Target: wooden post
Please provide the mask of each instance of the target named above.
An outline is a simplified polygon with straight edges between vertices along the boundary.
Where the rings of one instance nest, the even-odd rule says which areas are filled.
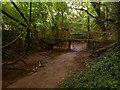
[[[68,50],[71,50],[71,40],[68,40]]]

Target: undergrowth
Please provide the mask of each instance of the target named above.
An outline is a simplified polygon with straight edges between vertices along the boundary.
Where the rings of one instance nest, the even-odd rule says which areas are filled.
[[[91,62],[87,65],[87,69],[85,73],[81,75],[82,74],[74,74],[66,80],[65,81],[60,87],[63,88],[80,88],[93,89],[97,88],[98,89],[104,88],[111,89],[113,88],[114,89],[120,90],[120,63],[119,54],[118,47],[114,47],[110,49],[105,53],[105,54],[99,57],[98,57]]]

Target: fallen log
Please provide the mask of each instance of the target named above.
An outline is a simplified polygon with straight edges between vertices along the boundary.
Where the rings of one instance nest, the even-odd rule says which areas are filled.
[[[22,61],[25,65],[26,63],[23,59],[23,57],[26,55],[24,55],[19,58],[19,59],[12,62],[8,62],[2,63],[2,66],[11,65],[15,64],[19,61]]]
[[[28,71],[29,69],[20,68],[12,67],[8,67],[6,66],[4,67],[11,70],[17,70]],[[5,70],[6,70],[7,69],[5,69]]]
[[[90,57],[100,56],[100,55],[109,49],[117,45],[118,42],[114,42],[116,43],[113,43],[105,47],[103,47],[91,53]]]

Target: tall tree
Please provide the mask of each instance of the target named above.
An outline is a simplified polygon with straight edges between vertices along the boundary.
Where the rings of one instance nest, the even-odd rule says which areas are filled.
[[[96,23],[99,25],[102,30],[102,31],[106,31],[106,28],[104,22],[100,20],[99,19],[101,19],[106,16],[102,16],[105,14],[101,14],[104,12],[101,12],[100,6],[101,8],[101,2],[97,3],[98,2],[91,2],[94,8],[97,13],[97,17],[98,19],[96,19]]]

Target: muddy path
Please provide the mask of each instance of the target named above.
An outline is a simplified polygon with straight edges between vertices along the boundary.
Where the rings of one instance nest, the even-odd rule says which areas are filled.
[[[89,58],[89,54],[91,54],[87,51],[84,51],[85,47],[82,47],[83,50],[73,51],[75,50],[71,51],[62,53],[57,56],[53,58],[50,58],[49,63],[47,63],[44,67],[38,68],[39,69],[35,72],[32,72],[25,76],[26,77],[21,78],[7,87],[8,88],[57,88],[60,83],[64,81],[64,79],[66,79],[70,74],[71,73],[75,72],[77,70],[81,71],[84,70],[85,66],[85,61],[86,63],[87,58]],[[34,56],[30,56],[31,58]],[[35,59],[35,58],[36,57],[32,58]]]

